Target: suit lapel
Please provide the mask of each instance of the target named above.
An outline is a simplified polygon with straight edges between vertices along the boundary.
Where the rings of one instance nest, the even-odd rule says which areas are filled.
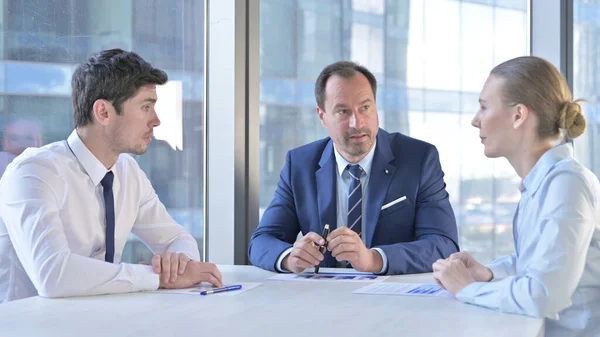
[[[391,149],[388,133],[380,129],[378,133],[376,147],[371,168],[367,194],[366,221],[362,224],[365,231],[365,244],[369,249],[371,246],[373,237],[385,198],[391,182],[396,170],[396,166],[390,164],[395,158]]]
[[[316,182],[319,218],[320,222],[317,227],[319,236],[322,232],[325,224],[329,224],[332,232],[337,226],[337,208],[336,163],[333,148],[333,142],[330,140],[324,150],[321,158],[319,162],[320,168],[315,174]],[[331,267],[335,267],[335,260],[328,251],[325,255],[325,261],[327,266]]]

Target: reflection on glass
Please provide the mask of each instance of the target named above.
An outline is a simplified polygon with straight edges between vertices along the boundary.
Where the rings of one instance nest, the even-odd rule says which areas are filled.
[[[0,68],[0,127],[6,128],[4,121],[11,116],[19,116],[40,126],[41,136],[31,137],[25,133],[31,128],[23,123],[16,127],[18,134],[11,135],[11,127],[3,136],[3,152],[14,143],[30,142],[26,146],[39,146],[67,138],[73,128],[70,85],[71,77],[75,65],[85,60],[90,54],[104,49],[117,48],[134,51],[158,68],[165,69],[175,86],[173,90],[169,86],[159,97],[159,105],[165,103],[158,112],[162,118],[164,133],[158,132],[156,141],[151,142],[146,154],[136,158],[172,217],[196,237],[202,252],[203,222],[203,180],[202,169],[203,133],[202,114],[204,1],[166,0],[80,0],[16,0],[6,2],[2,8],[5,20],[0,29],[3,39]],[[123,262],[149,261],[151,253],[133,234],[123,253]],[[11,157],[0,152],[0,167]]]
[[[583,105],[588,125],[586,132],[575,141],[575,158],[600,177],[600,42],[600,0],[575,0],[574,5],[574,66],[573,93],[575,98],[583,98],[587,100]]]
[[[434,144],[438,148],[448,190],[458,223],[461,248],[472,252],[479,261],[489,261],[495,257],[512,252],[512,219],[518,200],[518,178],[505,159],[491,160],[485,157],[475,128],[469,124],[478,107],[479,91],[493,66],[511,58],[527,54],[527,0],[481,1],[419,0],[355,0],[351,1],[333,0],[323,2],[319,0],[261,0],[261,53],[260,198],[261,215],[272,199],[287,150],[326,136],[315,111],[314,82],[323,66],[344,59],[356,61],[372,69],[379,82],[377,105],[381,126],[391,132],[398,131]],[[273,41],[282,41],[286,47],[277,46]]]
[[[2,176],[8,165],[15,158],[19,155],[26,149],[30,147],[40,147],[42,143],[42,139],[41,129],[35,121],[21,118],[19,117],[12,117],[4,123],[2,128],[1,143],[2,147],[0,153],[0,177]]]

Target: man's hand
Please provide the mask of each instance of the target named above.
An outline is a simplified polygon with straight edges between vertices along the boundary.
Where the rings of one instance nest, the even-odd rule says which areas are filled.
[[[337,261],[347,261],[351,263],[353,268],[359,271],[376,273],[380,272],[383,267],[383,261],[382,257],[378,252],[367,248],[358,234],[347,227],[341,227],[330,233],[327,239],[328,243],[327,249],[332,252],[332,256],[336,258]]]
[[[284,270],[288,270],[297,274],[302,272],[307,268],[312,268],[319,264],[324,258],[324,256],[318,248],[326,242],[324,240],[318,233],[310,232],[294,243],[292,250],[288,256],[284,258],[281,265]]]
[[[449,261],[456,260],[460,260],[465,266],[474,280],[477,282],[488,282],[492,280],[493,276],[492,271],[488,268],[482,265],[474,259],[472,255],[467,252],[459,252],[451,255],[448,259]]]
[[[455,259],[451,261],[448,259],[438,259],[433,265],[433,275],[436,281],[439,284],[454,295],[458,294],[463,289],[475,281],[462,261]]]
[[[152,261],[152,266],[154,272],[160,275],[161,282],[168,283],[172,283],[177,281],[178,276],[184,274],[187,265],[190,261],[190,258],[186,255],[182,253],[164,252],[166,253],[158,253],[153,256]]]
[[[204,263],[196,261],[188,261],[183,273],[178,276],[174,282],[163,282],[162,276],[160,279],[160,288],[173,289],[179,289],[191,287],[192,285],[204,282],[210,283],[215,287],[222,287],[222,276],[215,264],[209,263]]]

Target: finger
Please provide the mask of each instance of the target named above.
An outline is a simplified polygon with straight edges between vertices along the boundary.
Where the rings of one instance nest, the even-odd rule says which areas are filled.
[[[181,275],[185,272],[186,267],[189,261],[191,261],[191,260],[188,256],[184,254],[180,254],[179,263],[179,267],[178,274]]]
[[[348,261],[351,263],[357,259],[358,257],[358,253],[354,252],[345,252],[335,256],[335,257],[337,261]]]
[[[447,266],[451,265],[451,262],[449,260],[443,259],[439,259],[435,262],[442,266]],[[454,260],[459,262],[461,261],[458,260]]]
[[[456,260],[450,261],[441,259],[437,261],[436,264],[438,264],[438,268],[441,270],[447,269],[451,267],[453,263],[457,263],[462,264],[462,261],[458,260]]]
[[[319,264],[322,259],[319,259],[305,250],[298,248],[299,249],[294,249],[290,255],[294,257],[299,258],[307,262],[308,263],[312,264],[312,266]]]
[[[168,283],[170,278],[171,257],[171,253],[169,252],[164,254],[163,253],[162,262],[162,273],[161,273],[163,280],[163,282]]]
[[[337,237],[343,235],[357,235],[357,233],[347,227],[343,226],[343,227],[338,228],[333,231],[328,235],[327,240],[328,242],[333,240]]]
[[[331,252],[331,253],[333,257],[337,257],[337,256],[348,253],[358,254],[359,248],[357,245],[348,243],[343,243],[339,245]]]
[[[451,254],[448,258],[449,260],[460,259],[462,256],[462,252],[459,252]]]
[[[178,274],[179,264],[179,255],[181,254],[175,253],[171,255],[170,262],[170,282],[175,282],[177,278]]]
[[[437,284],[445,290],[446,290],[446,289],[442,283],[436,278],[434,277],[435,280]]]
[[[222,281],[210,273],[202,273],[201,275],[200,273],[200,278],[201,282],[207,282],[211,284],[215,287],[222,287]]]
[[[435,272],[437,272],[441,271],[445,269],[445,266],[439,262],[435,262],[432,266],[432,270]]]
[[[304,269],[311,268],[315,267],[315,265],[309,262],[298,257],[290,257],[289,261],[292,266],[296,268],[300,268]]]
[[[162,269],[161,268],[161,261],[162,259],[160,254],[155,254],[152,259],[151,261],[153,269],[153,270],[156,274],[160,274]]]
[[[212,275],[213,274],[222,284],[222,275],[220,271],[215,264],[211,264],[213,269]]]
[[[221,280],[222,280],[222,276],[219,270],[215,264],[211,263],[199,263],[201,273],[208,273],[213,275],[216,279]]]
[[[465,261],[465,262],[469,260],[469,254],[465,252],[459,252],[451,254],[448,260],[460,260]]]
[[[331,250],[332,256],[336,257],[338,255],[345,253],[357,253],[361,249],[362,245],[352,240],[348,240],[340,243]]]
[[[324,258],[321,247],[315,247],[312,243],[304,242],[303,243],[299,243],[295,246],[293,250],[299,251],[303,251],[310,255],[315,259],[318,261],[322,261]],[[305,260],[309,261],[311,260],[307,259]]]
[[[450,265],[454,269],[458,271],[465,272],[467,272],[467,269],[465,265],[462,260],[451,260],[453,261],[449,261]]]
[[[222,280],[222,276],[219,270],[215,264],[209,264],[210,269],[210,273],[221,285],[223,284]]]
[[[332,252],[340,245],[345,243],[348,244],[356,244],[363,241],[357,236],[345,235],[341,235],[336,237],[330,241],[328,243],[327,249]]]
[[[314,232],[309,232],[303,237],[298,241],[305,242],[313,243],[319,245],[323,245],[325,242],[323,238],[318,234]]]

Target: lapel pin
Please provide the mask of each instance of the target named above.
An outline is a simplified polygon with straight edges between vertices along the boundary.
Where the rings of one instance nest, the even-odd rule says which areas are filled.
[[[386,168],[385,173],[385,174],[389,174],[389,172]]]

